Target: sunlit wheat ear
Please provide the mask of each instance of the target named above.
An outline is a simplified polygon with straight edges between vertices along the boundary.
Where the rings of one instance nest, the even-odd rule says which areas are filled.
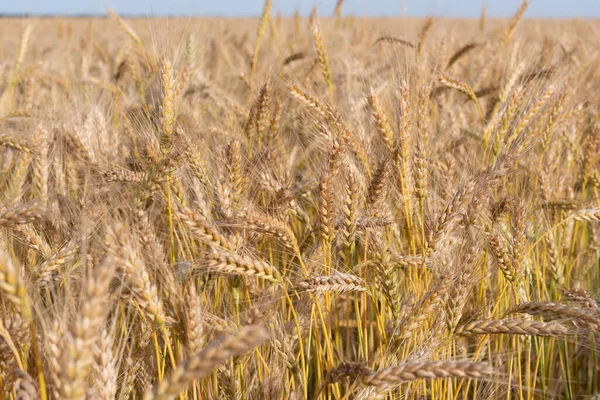
[[[351,291],[359,291],[357,292],[367,291],[367,288],[362,280],[358,277],[350,274],[340,272],[336,272],[329,276],[312,276],[303,281],[298,284],[299,288],[308,292],[315,292],[319,293],[330,292],[334,292],[341,293]]]
[[[354,252],[355,248],[356,234],[358,217],[359,197],[360,194],[357,182],[352,173],[350,173],[346,180],[344,201],[342,207],[342,211],[344,219],[342,229],[341,227],[342,240],[349,257]],[[341,252],[342,257],[346,258],[346,252]]]
[[[477,109],[479,113],[482,124],[484,119],[483,113],[476,94],[470,86],[466,83],[462,81],[456,79],[452,79],[442,72],[440,76],[440,82],[445,86],[455,89],[469,97],[476,105]]]
[[[277,149],[281,144],[281,139],[280,132],[282,113],[282,103],[279,99],[275,99],[274,102],[273,111],[270,118],[265,140],[267,146],[271,146]]]
[[[17,74],[21,68],[29,43],[31,33],[33,26],[28,24],[22,34],[21,39],[19,43],[14,69],[14,73]]]
[[[33,202],[22,205],[4,212],[0,216],[0,226],[7,228],[19,225],[23,225],[40,220],[46,215],[46,209],[40,205],[38,201],[33,201]]]
[[[584,307],[590,309],[594,312],[600,311],[600,307],[597,301],[592,297],[588,291],[580,289],[574,289],[570,290],[565,290],[564,293],[565,297],[580,304]]]
[[[389,184],[392,173],[390,161],[389,159],[383,159],[378,168],[374,173],[368,189],[366,201],[366,206],[370,208],[374,215],[379,215],[381,210],[385,205],[388,184]]]
[[[256,110],[256,115],[254,123],[255,131],[258,138],[262,138],[268,125],[269,121],[269,110],[271,103],[272,92],[272,88],[268,80],[261,88],[260,90],[254,106]]]
[[[491,233],[488,237],[488,243],[491,253],[495,260],[498,267],[502,273],[505,278],[510,282],[514,281],[516,274],[514,270],[513,264],[510,262],[509,257],[501,243],[499,237],[495,233]]]
[[[31,316],[29,308],[29,299],[26,287],[21,275],[20,268],[14,264],[11,258],[6,254],[0,254],[0,293],[8,300],[21,309],[24,315]]]
[[[489,364],[469,361],[430,361],[428,362],[416,362],[401,364],[383,369],[362,377],[362,382],[367,385],[375,386],[379,390],[383,390],[392,386],[411,381],[423,379],[427,380],[443,378],[459,378],[484,379],[492,377],[494,373],[493,369]]]
[[[167,258],[168,253],[164,245],[158,236],[156,231],[147,214],[142,212],[138,212],[138,227],[140,236],[139,240],[142,247],[143,255],[147,264],[151,265],[160,281],[160,286],[163,291],[167,293],[169,302],[178,308],[181,300],[180,288],[175,278],[173,269],[169,264]]]
[[[24,366],[19,350],[29,341],[29,332],[26,320],[17,314],[13,316],[0,319],[0,353],[3,357],[3,360],[0,364],[3,368],[7,370],[15,367]]]
[[[33,400],[39,398],[37,386],[35,381],[32,376],[22,370],[18,369],[14,372],[17,377],[15,384],[16,399],[23,400]]]
[[[60,280],[59,269],[71,260],[75,256],[78,249],[78,243],[74,241],[69,241],[61,248],[55,252],[50,251],[48,257],[34,271],[33,276],[37,284],[41,287],[46,287],[51,286]]]
[[[93,370],[95,374],[95,383],[96,389],[99,399],[106,400],[114,399],[116,395],[118,386],[119,370],[119,363],[118,354],[114,351],[113,346],[114,338],[111,332],[104,328],[100,333],[100,337],[96,344],[94,351],[95,362],[93,366]]]
[[[528,6],[528,0],[523,0],[519,8],[510,23],[506,30],[505,29],[503,40],[505,45],[508,43],[517,25],[523,16]]]
[[[411,337],[418,328],[433,315],[448,295],[449,281],[445,280],[433,287],[427,292],[418,303],[413,306],[413,307],[402,320],[393,322],[394,330],[391,332],[396,340],[405,340]]]
[[[7,88],[0,97],[0,108],[5,109],[8,111],[13,111],[14,104],[14,90],[22,79],[21,72],[23,61],[28,48],[32,29],[32,25],[28,24],[22,33],[16,55],[15,63],[10,76]]]
[[[342,14],[342,10],[344,2],[344,0],[337,0],[334,10],[333,15],[335,18],[339,20],[341,18]]]
[[[276,283],[281,282],[281,276],[278,270],[268,262],[245,255],[240,255],[222,250],[216,250],[207,254],[205,261],[205,268],[218,272],[227,273],[252,277]]]
[[[475,321],[456,327],[455,334],[467,336],[474,335],[497,334],[522,335],[545,336],[563,336],[570,333],[569,329],[560,322],[542,322],[522,320],[491,320],[487,321]]]
[[[421,29],[418,40],[417,47],[417,57],[421,56],[425,40],[433,24],[433,18],[429,17],[425,21]]]
[[[572,218],[576,220],[583,221],[590,221],[588,222],[596,221],[600,221],[600,209],[596,209],[594,208],[592,209],[583,209],[576,212],[572,215]]]
[[[520,119],[518,123],[514,128],[510,135],[506,140],[506,145],[510,146],[514,140],[520,135],[529,127],[530,123],[547,104],[549,100],[554,93],[556,89],[553,85],[548,85],[544,90],[538,97],[535,102]]]
[[[332,74],[330,66],[329,59],[326,49],[321,29],[319,24],[315,18],[311,23],[311,27],[313,34],[315,50],[317,55],[317,59],[329,91],[329,95],[333,95],[334,86],[333,81]]]
[[[202,378],[211,373],[214,368],[231,358],[251,350],[269,339],[270,335],[267,329],[261,326],[254,325],[250,325],[231,335],[209,342],[205,348],[200,352],[190,357],[182,363],[178,365],[176,369],[151,391],[147,391],[143,398],[147,400],[154,399],[171,399],[191,385],[194,381]]]
[[[118,224],[113,227],[109,227],[106,239],[106,243],[109,249],[109,253],[123,272],[125,282],[128,284],[128,288],[132,293],[135,300],[151,321],[155,321],[159,325],[164,325],[167,320],[163,307],[162,302],[158,295],[157,288],[151,281],[145,266],[138,254],[138,250],[130,240],[123,225]]]
[[[36,151],[35,143],[30,143],[22,139],[18,139],[13,135],[5,133],[1,133],[0,136],[0,146],[2,146],[24,152],[25,153],[34,155]]]
[[[454,287],[450,289],[447,306],[446,322],[448,330],[452,333],[460,321],[464,312],[465,306],[474,286],[473,281],[475,281],[476,275],[474,266],[478,253],[479,248],[474,243],[465,252],[464,259],[461,259],[462,266],[461,270],[457,272],[457,276]]]
[[[169,150],[171,145],[170,141],[173,134],[176,117],[176,83],[173,68],[169,60],[163,59],[161,62],[160,78],[161,86],[160,122],[161,134],[161,146],[163,146],[166,153]]]
[[[385,111],[382,107],[375,93],[373,91],[368,94],[367,99],[369,105],[372,111],[372,117],[376,127],[384,142],[390,151],[394,152],[395,140],[395,135],[390,124],[388,117]]]
[[[266,215],[262,215],[254,212],[241,213],[241,222],[243,227],[267,236],[271,236],[279,240],[284,245],[289,248],[294,249],[297,245],[297,241],[294,233],[288,225],[278,219]]]
[[[552,137],[554,133],[554,129],[556,125],[560,120],[562,111],[568,99],[568,93],[564,92],[559,94],[557,99],[554,102],[552,106],[547,109],[546,113],[547,117],[543,126],[540,132],[541,142],[541,148],[544,153],[549,149]]]
[[[322,117],[326,117],[328,112],[327,105],[321,102],[316,98],[307,93],[303,90],[297,85],[290,85],[289,88],[290,94],[299,101],[306,105],[317,112]]]
[[[48,328],[45,336],[44,349],[44,353],[48,361],[48,365],[47,369],[49,378],[49,390],[54,398],[59,398],[60,394],[61,384],[62,365],[61,360],[61,353],[65,343],[66,334],[64,321],[60,318],[55,318]]]
[[[60,393],[62,399],[84,399],[87,392],[87,380],[94,362],[94,344],[98,338],[98,333],[108,310],[108,286],[114,271],[114,261],[109,257],[102,264],[98,265],[93,273],[89,274],[84,284],[79,313],[75,318],[70,329],[61,358],[62,366],[62,375],[60,379]]]
[[[329,244],[333,241],[334,235],[334,219],[335,205],[331,185],[330,173],[325,173],[319,185],[319,208],[320,228],[322,240],[327,244]]]
[[[582,183],[587,183],[594,174],[598,151],[600,135],[600,123],[595,123],[587,136],[582,155],[583,161],[580,170],[579,177]]]
[[[185,317],[187,344],[190,355],[199,352],[205,343],[205,337],[204,326],[205,322],[203,317],[201,299],[197,292],[194,284],[193,283],[188,287],[185,299]]]
[[[37,129],[35,136],[38,143],[38,156],[33,159],[32,164],[32,178],[34,189],[34,194],[39,200],[41,205],[47,205],[48,199],[48,191],[49,169],[48,160],[49,154],[48,133],[44,127],[40,126]]]
[[[261,39],[264,34],[266,27],[268,21],[270,17],[270,13],[272,2],[272,0],[265,0],[261,17],[260,18],[258,27],[257,32],[257,37],[252,60],[250,68],[250,80],[254,77],[257,66],[259,54]]]
[[[225,151],[226,165],[226,174],[225,178],[229,184],[227,185],[231,192],[229,195],[231,203],[235,206],[237,205],[242,201],[246,186],[243,172],[242,155],[242,150],[240,141],[234,138],[228,145]]]
[[[116,182],[139,183],[143,181],[143,180],[147,178],[147,174],[144,172],[133,171],[122,169],[110,169],[102,172],[102,176],[105,178],[107,182]]]
[[[109,9],[108,14],[121,28],[131,39],[136,45],[142,47],[143,45],[142,41],[138,35],[129,24],[128,24],[117,14],[113,10]]]
[[[487,14],[487,9],[485,3],[482,5],[481,14],[480,12],[479,26],[480,30],[482,33],[485,29],[486,20]]]
[[[416,141],[414,160],[414,172],[413,176],[415,185],[415,195],[422,209],[428,193],[428,173],[427,156],[424,142],[421,137],[418,137]]]
[[[580,308],[567,305],[550,302],[527,302],[519,304],[508,311],[508,313],[522,313],[532,315],[536,315],[556,319],[563,319],[578,324],[582,323],[597,330],[600,325],[600,315],[595,314],[588,308]]]
[[[464,208],[469,197],[475,189],[475,182],[468,182],[457,191],[452,199],[446,206],[435,222],[434,226],[429,235],[427,244],[429,248],[434,250],[439,242],[455,222],[460,212]]]
[[[400,296],[399,274],[396,266],[392,263],[390,251],[389,249],[381,249],[376,253],[375,260],[375,269],[377,273],[377,279],[378,289],[382,294],[390,310],[394,320],[399,320],[401,306],[398,300]]]

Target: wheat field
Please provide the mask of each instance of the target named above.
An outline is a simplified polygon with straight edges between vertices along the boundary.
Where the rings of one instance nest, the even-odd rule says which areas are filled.
[[[267,0],[260,18],[124,18],[109,10],[107,18],[4,18],[0,24],[0,399],[553,399],[600,399],[600,56],[600,22],[592,20],[524,20],[525,1],[511,19],[474,19],[360,18],[345,15],[341,0],[334,10],[314,10],[310,17],[274,15]]]

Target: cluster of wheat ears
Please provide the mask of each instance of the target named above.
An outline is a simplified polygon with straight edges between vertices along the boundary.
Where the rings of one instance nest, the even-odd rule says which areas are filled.
[[[0,399],[458,399],[585,399],[600,394],[600,307],[596,299],[600,282],[600,87],[599,26],[593,21],[521,21],[527,1],[510,20],[455,21],[440,19],[361,19],[343,16],[341,0],[330,18],[274,17],[268,0],[258,23],[250,19],[124,19],[109,10],[109,18],[90,20],[47,19],[2,21],[0,48]]]

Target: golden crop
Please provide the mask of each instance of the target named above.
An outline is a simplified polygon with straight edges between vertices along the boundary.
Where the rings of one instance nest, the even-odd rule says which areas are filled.
[[[0,399],[509,399],[594,399],[600,397],[600,309],[597,298],[600,285],[600,68],[597,20],[521,21],[526,1],[511,20],[472,20],[345,17],[339,0],[330,19],[313,12],[310,18],[274,16],[267,0],[260,19],[178,18],[123,19],[113,12],[101,19],[2,19],[0,32]]]

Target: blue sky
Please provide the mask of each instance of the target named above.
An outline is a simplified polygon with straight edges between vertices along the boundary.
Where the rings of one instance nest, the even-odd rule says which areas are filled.
[[[123,14],[162,15],[174,14],[181,15],[206,15],[251,16],[260,14],[263,1],[259,0],[16,0],[0,0],[0,13],[71,14],[102,14],[108,6]],[[474,17],[479,15],[482,4],[486,4],[488,16],[501,17],[512,15],[522,0],[345,0],[343,12],[358,15],[401,15],[404,3],[407,15],[415,16],[432,15],[446,17]],[[525,17],[565,18],[580,17],[600,17],[600,0],[532,0]],[[337,0],[273,0],[274,12],[281,10],[284,14],[291,15],[297,9],[307,15],[313,6],[317,5],[322,16],[330,15]]]

